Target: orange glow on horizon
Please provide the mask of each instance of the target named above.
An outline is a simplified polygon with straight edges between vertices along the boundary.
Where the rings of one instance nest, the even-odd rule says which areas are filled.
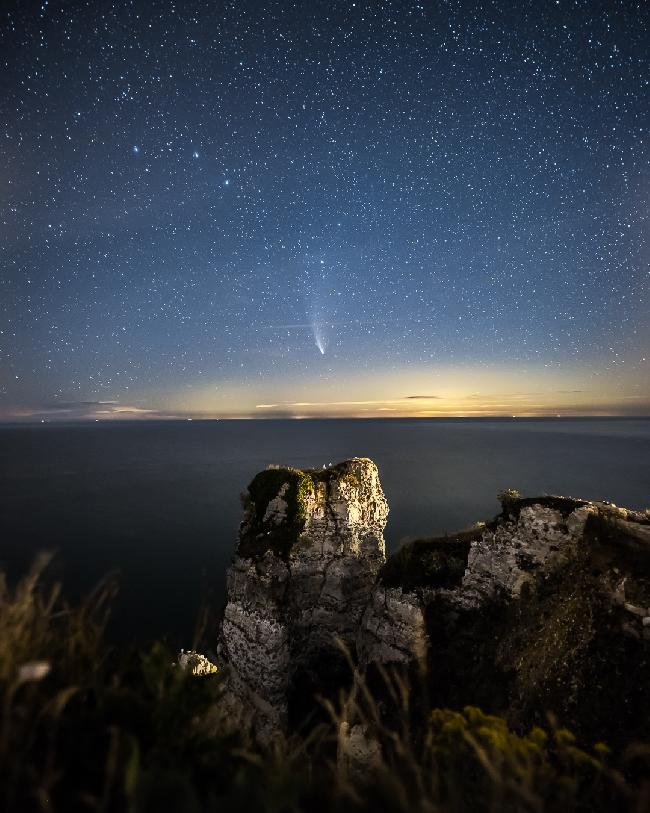
[[[536,368],[439,366],[426,369],[368,373],[361,375],[345,372],[286,380],[273,376],[251,383],[236,381],[186,388],[182,390],[137,393],[130,402],[114,400],[68,402],[27,407],[6,408],[0,418],[5,421],[39,421],[92,420],[107,421],[173,419],[218,419],[401,418],[576,417],[580,416],[605,417],[650,415],[650,366],[646,362],[642,368],[605,371],[585,368],[561,369],[541,365]]]

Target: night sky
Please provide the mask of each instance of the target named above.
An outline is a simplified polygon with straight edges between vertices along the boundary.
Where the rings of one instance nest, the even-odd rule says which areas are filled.
[[[171,2],[12,2],[0,8],[0,418],[38,420],[151,417],[650,414],[650,277],[648,244],[649,4],[644,1],[443,2],[439,0]]]

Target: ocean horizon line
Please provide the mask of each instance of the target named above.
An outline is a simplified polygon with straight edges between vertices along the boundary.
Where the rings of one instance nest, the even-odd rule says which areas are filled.
[[[635,414],[617,415],[613,414],[545,415],[477,415],[393,416],[266,416],[177,417],[105,418],[78,418],[70,419],[60,418],[48,419],[26,418],[22,420],[0,419],[0,428],[59,426],[115,426],[124,425],[134,426],[151,424],[212,423],[228,422],[237,423],[312,422],[349,422],[353,421],[370,422],[433,422],[528,421],[581,421],[618,420],[622,421],[650,419],[650,414]]]

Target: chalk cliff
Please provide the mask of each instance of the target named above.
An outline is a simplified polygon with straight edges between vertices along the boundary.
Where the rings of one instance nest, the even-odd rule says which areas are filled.
[[[501,514],[492,521],[452,536],[411,542],[390,558],[380,573],[358,631],[357,650],[361,665],[370,670],[377,663],[424,667],[430,701],[434,706],[459,708],[469,703],[506,716],[515,727],[547,723],[549,712],[584,735],[614,741],[634,735],[647,736],[650,729],[648,680],[650,676],[650,515],[602,503],[559,497],[526,498],[506,493]]]
[[[256,475],[243,496],[245,512],[234,560],[227,576],[227,601],[220,636],[220,656],[228,665],[227,694],[232,707],[245,722],[251,722],[262,738],[287,724],[292,686],[315,687],[323,680],[325,670],[337,670],[342,656],[337,641],[341,641],[354,653],[359,625],[379,570],[385,561],[384,530],[388,509],[375,464],[367,459],[356,458],[322,470],[300,470],[289,468],[271,468]]]
[[[404,668],[421,677],[433,705],[458,707],[471,703],[507,716],[516,726],[545,721],[549,711],[590,736],[615,738],[622,732],[650,735],[650,614],[650,515],[606,504],[562,497],[522,498],[513,491],[502,494],[502,512],[495,519],[451,536],[413,541],[385,561],[383,533],[388,510],[374,463],[366,459],[354,459],[317,472],[275,467],[257,475],[244,495],[245,511],[234,561],[228,575],[228,601],[220,634],[220,658],[228,665],[227,696],[234,714],[264,738],[287,727],[295,701],[307,702],[338,672],[340,638],[370,677],[378,665]]]

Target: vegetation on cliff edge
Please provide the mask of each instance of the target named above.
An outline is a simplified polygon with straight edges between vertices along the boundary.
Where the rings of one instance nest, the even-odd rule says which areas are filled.
[[[109,579],[77,607],[66,605],[57,586],[46,587],[41,574],[48,561],[42,558],[14,591],[0,578],[0,808],[4,811],[129,811],[135,813],[170,811],[313,811],[422,810],[454,813],[462,811],[567,811],[644,810],[649,804],[647,777],[650,749],[638,745],[622,755],[611,755],[605,746],[580,747],[569,732],[549,725],[526,732],[515,732],[501,719],[472,708],[454,710],[414,708],[408,685],[396,675],[385,677],[393,714],[387,716],[359,676],[330,708],[331,723],[278,741],[267,751],[254,746],[244,732],[228,733],[218,721],[220,675],[195,676],[173,665],[174,656],[160,643],[143,652],[110,650],[103,636],[114,585]],[[368,742],[381,746],[370,761],[350,752],[348,732],[361,731]]]
[[[304,528],[307,517],[307,499],[315,495],[319,484],[324,483],[328,489],[333,479],[343,480],[358,487],[358,480],[347,461],[341,464],[321,469],[298,469],[286,466],[272,467],[258,473],[242,496],[244,507],[248,509],[247,527],[240,539],[238,550],[239,555],[256,559],[262,557],[269,550],[286,561],[293,545]],[[269,504],[278,497],[283,503],[284,516],[280,517],[266,517]]]

